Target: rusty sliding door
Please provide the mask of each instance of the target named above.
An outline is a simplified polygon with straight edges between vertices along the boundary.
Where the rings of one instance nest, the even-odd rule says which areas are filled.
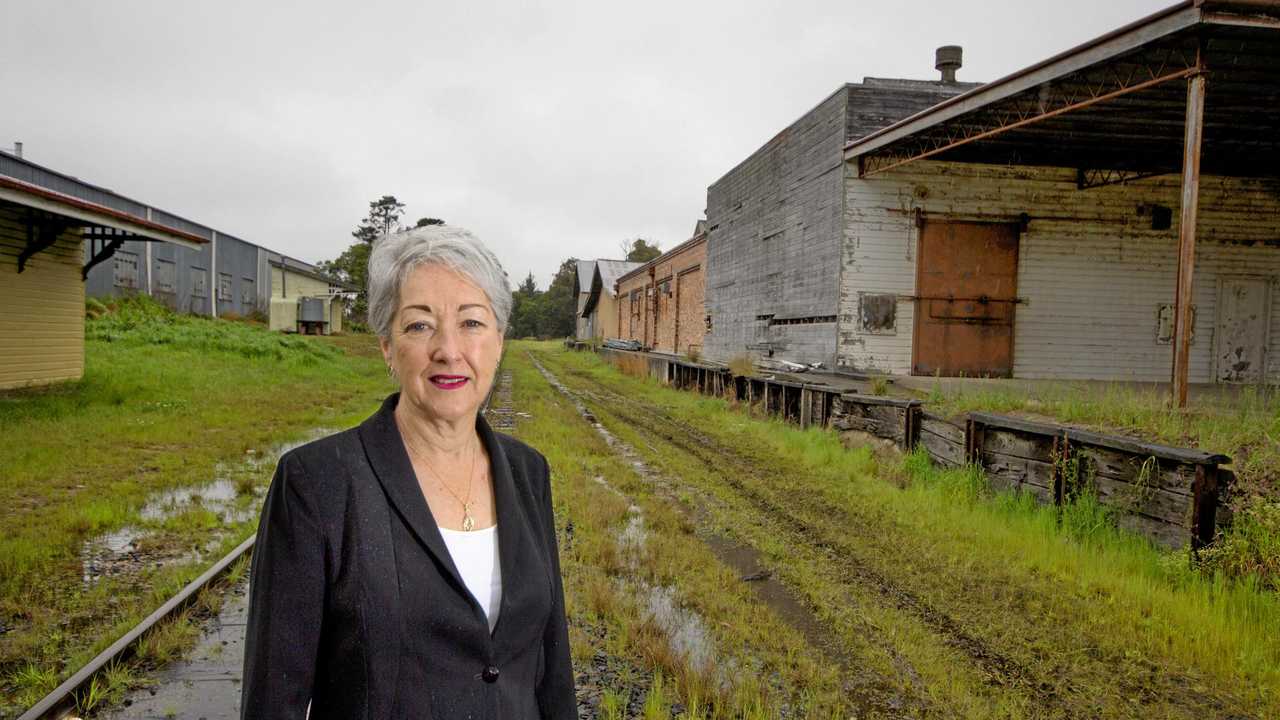
[[[1016,303],[1019,226],[1011,224],[937,221],[931,219],[924,223],[918,256],[912,362],[913,374],[978,377],[1012,377],[1013,335]]]

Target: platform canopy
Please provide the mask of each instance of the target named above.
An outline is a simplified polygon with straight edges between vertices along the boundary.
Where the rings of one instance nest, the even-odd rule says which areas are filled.
[[[1201,173],[1226,177],[1278,178],[1280,170],[1280,0],[1188,0],[1011,75],[948,100],[846,145],[845,160],[857,163],[859,177],[868,177],[924,159],[1009,165],[1034,165],[1076,168],[1079,189],[1174,173],[1181,175],[1172,373],[1172,404],[1184,408],[1187,401],[1199,185]]]
[[[1204,174],[1243,177],[1280,177],[1280,0],[1188,0],[1013,74],[960,95],[846,145],[845,158],[856,163],[863,178],[920,159],[1077,168],[1081,187],[1182,171],[1188,78],[1203,76],[1207,87],[1203,124],[1202,167]]]

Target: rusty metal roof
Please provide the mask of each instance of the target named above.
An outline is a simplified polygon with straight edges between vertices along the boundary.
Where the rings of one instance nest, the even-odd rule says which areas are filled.
[[[1280,0],[1188,0],[1018,72],[948,100],[847,144],[844,158],[857,161],[864,177],[919,159],[1079,168],[1082,180],[1180,172],[1188,77],[1203,73],[1207,79],[1203,163],[1205,174],[1256,177],[1280,177]]]

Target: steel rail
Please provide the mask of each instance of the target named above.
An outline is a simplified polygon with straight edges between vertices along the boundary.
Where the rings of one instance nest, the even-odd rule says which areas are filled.
[[[228,568],[251,549],[256,539],[256,533],[248,538],[115,642],[17,719],[20,720],[59,720],[76,707],[76,695],[89,685],[97,674],[110,664],[126,655],[146,633],[161,621],[186,608],[200,591],[222,576]]]

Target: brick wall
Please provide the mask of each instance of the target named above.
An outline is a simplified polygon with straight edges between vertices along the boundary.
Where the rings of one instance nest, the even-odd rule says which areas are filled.
[[[617,299],[618,321],[618,337],[637,340],[647,347],[664,352],[687,354],[692,346],[700,354],[705,333],[705,308],[704,303],[706,251],[705,236],[697,236],[620,279]]]

